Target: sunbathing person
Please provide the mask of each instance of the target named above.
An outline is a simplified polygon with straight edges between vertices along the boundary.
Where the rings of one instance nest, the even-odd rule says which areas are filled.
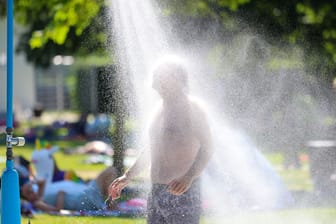
[[[112,180],[117,177],[117,171],[112,166],[103,171],[93,180],[86,184],[82,183],[77,183],[70,181],[61,181],[50,184],[46,187],[45,180],[36,181],[35,183],[32,181],[24,181],[20,182],[20,194],[22,198],[32,203],[35,209],[45,212],[57,212],[63,209],[76,211],[85,210],[96,210],[106,208],[105,200],[108,196],[107,189]]]

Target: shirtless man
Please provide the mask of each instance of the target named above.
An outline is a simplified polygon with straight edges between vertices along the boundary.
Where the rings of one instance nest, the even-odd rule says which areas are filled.
[[[158,92],[162,99],[161,104],[155,115],[151,123],[149,132],[150,140],[150,150],[144,150],[135,163],[124,175],[114,180],[110,185],[108,190],[110,196],[114,199],[118,198],[123,188],[128,184],[131,179],[144,169],[148,163],[146,159],[146,153],[149,152],[151,160],[151,176],[152,188],[148,200],[148,215],[147,220],[149,224],[193,224],[199,223],[201,209],[200,186],[199,176],[206,166],[213,152],[212,139],[209,126],[204,112],[197,102],[193,100],[186,94],[187,82],[187,72],[181,64],[174,62],[166,62],[161,64],[154,70],[152,87]]]

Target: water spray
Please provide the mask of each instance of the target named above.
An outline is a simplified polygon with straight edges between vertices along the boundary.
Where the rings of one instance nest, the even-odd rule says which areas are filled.
[[[7,0],[7,101],[6,132],[6,168],[2,174],[1,183],[1,224],[20,224],[20,205],[19,182],[18,172],[14,169],[14,165],[13,146],[23,146],[26,140],[22,137],[13,137],[13,69],[13,32],[14,24],[13,11],[13,0]]]

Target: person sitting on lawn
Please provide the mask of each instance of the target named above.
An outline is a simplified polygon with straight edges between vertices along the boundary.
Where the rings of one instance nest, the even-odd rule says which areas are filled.
[[[35,149],[32,154],[31,158],[31,162],[35,168],[36,174],[37,179],[42,179],[46,180],[46,184],[52,183],[65,180],[70,180],[76,182],[82,182],[81,178],[72,170],[64,170],[60,169],[55,160],[54,155],[60,148],[57,146],[52,146],[50,143],[37,139],[35,145],[36,143]]]
[[[117,170],[113,167],[109,167],[103,171],[93,180],[87,183],[78,183],[70,181],[61,181],[50,184],[46,187],[46,180],[29,181],[27,179],[20,182],[20,194],[21,198],[30,202],[35,209],[45,212],[58,212],[63,209],[76,211],[85,210],[96,210],[106,208],[105,199],[109,197],[107,190],[109,185],[117,176]]]

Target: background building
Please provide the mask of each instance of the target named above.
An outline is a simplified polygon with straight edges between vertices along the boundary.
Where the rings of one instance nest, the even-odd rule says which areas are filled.
[[[33,66],[27,63],[25,59],[24,55],[15,54],[14,61],[14,73],[13,106],[17,117],[23,116],[28,113],[30,113],[36,101],[35,87],[34,76],[34,70]],[[7,26],[6,19],[0,19],[0,114],[6,113],[6,87],[7,73],[6,67],[7,35]],[[14,29],[14,35],[16,38],[20,28],[16,27]]]

